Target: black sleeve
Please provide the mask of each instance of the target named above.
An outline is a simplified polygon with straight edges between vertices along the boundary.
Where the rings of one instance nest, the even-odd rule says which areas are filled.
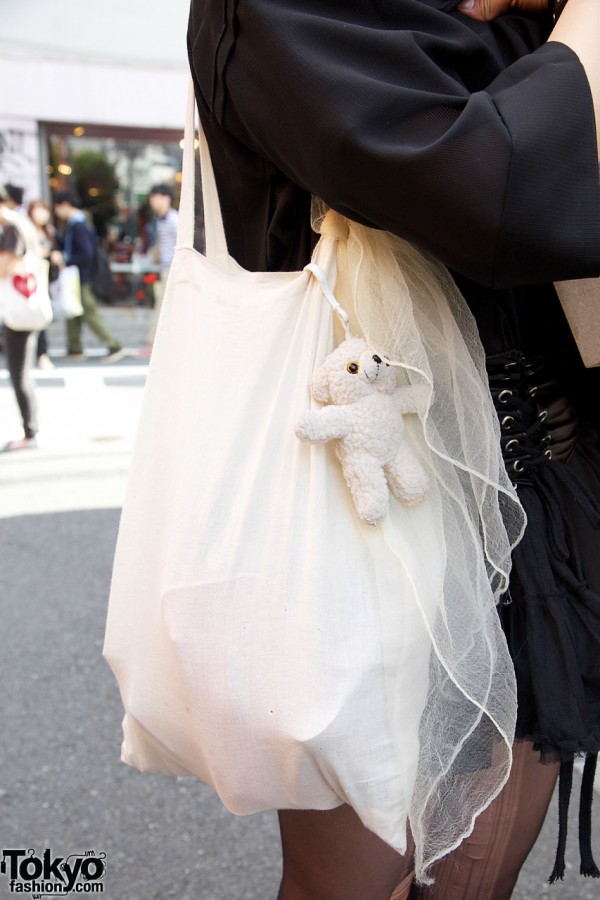
[[[197,89],[221,126],[307,191],[321,196],[329,205],[355,220],[389,230],[433,253],[450,267],[483,284],[497,286],[600,275],[600,192],[592,101],[585,73],[576,55],[563,44],[548,43],[502,70],[493,60],[494,30],[476,31],[458,14],[451,15],[416,0],[373,0],[362,3],[345,0],[193,0],[191,24],[191,58]]]

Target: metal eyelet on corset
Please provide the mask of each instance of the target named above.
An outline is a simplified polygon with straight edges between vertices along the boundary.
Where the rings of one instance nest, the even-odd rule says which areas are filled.
[[[561,376],[560,357],[549,356],[527,357],[519,351],[511,350],[503,354],[497,354],[488,359],[489,384],[500,427],[501,449],[508,474],[516,484],[528,484],[535,480],[539,465],[550,460],[554,463],[567,458],[575,443],[576,416]]]

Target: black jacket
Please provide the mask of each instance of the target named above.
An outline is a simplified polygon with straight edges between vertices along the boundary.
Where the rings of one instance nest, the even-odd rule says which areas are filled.
[[[587,80],[577,56],[562,44],[541,45],[550,24],[546,18],[509,15],[490,23],[476,23],[453,11],[454,1],[430,0],[193,0],[189,28],[189,51],[201,116],[212,153],[230,251],[249,269],[294,269],[307,261],[312,239],[308,222],[309,193],[315,193],[340,212],[363,223],[385,228],[428,250],[453,269],[482,284],[496,287],[600,274],[600,196],[592,104]]]
[[[95,234],[82,213],[81,217],[73,218],[68,221],[64,238],[64,249],[67,265],[76,265],[79,269],[81,284],[90,283],[94,272],[98,242]]]

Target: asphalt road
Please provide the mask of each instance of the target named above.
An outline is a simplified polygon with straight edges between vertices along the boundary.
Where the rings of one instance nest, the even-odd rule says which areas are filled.
[[[280,853],[276,818],[271,812],[239,820],[225,811],[210,789],[194,780],[140,774],[119,762],[121,706],[116,684],[101,655],[111,562],[145,369],[135,361],[108,368],[88,364],[59,369],[40,378],[39,395],[43,426],[39,450],[0,455],[0,848],[49,849],[54,856],[105,853],[104,897],[110,900],[275,900],[280,870]],[[554,802],[548,821],[512,896],[517,899],[589,900],[600,897],[600,883],[577,877],[576,826],[571,824],[566,882],[547,886],[556,838]],[[0,443],[20,435],[13,398],[0,362]],[[600,805],[595,812],[595,845],[600,858]],[[0,873],[0,898],[11,897],[6,876]]]

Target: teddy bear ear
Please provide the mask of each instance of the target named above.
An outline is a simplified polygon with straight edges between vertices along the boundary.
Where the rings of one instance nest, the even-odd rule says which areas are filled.
[[[330,399],[327,373],[324,366],[321,366],[313,375],[310,384],[311,393],[315,400],[326,404]]]

